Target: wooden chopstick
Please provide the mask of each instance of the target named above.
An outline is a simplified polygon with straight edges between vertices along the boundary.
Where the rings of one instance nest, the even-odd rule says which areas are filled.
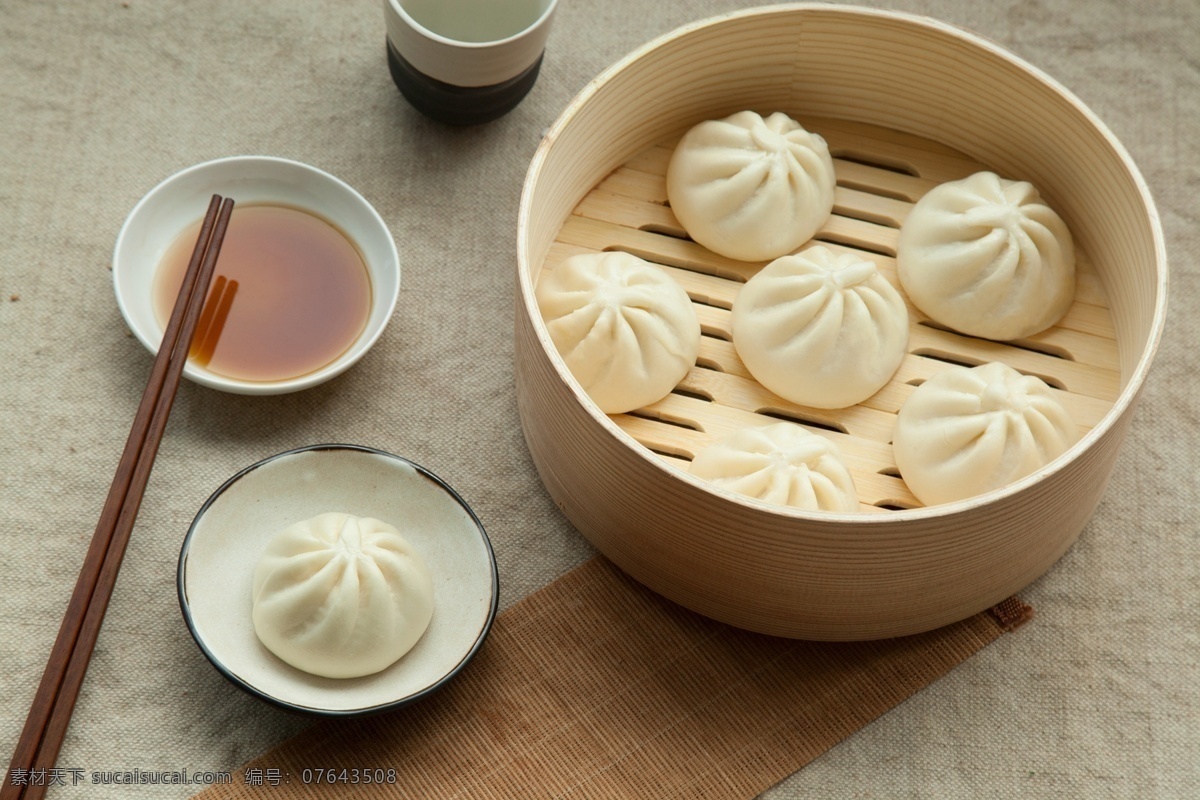
[[[0,800],[37,800],[45,794],[47,780],[35,786],[30,779],[40,771],[50,771],[57,758],[103,619],[165,427],[233,207],[233,200],[213,195],[178,296],[152,368],[151,373],[73,593],[0,792]]]

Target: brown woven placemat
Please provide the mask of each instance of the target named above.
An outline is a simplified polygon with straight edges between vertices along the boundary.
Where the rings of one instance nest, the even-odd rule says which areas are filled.
[[[1013,599],[964,621],[925,634],[877,642],[819,643],[781,639],[745,632],[698,616],[645,589],[598,556],[502,613],[476,660],[442,691],[407,709],[361,720],[323,722],[240,768],[230,785],[210,787],[197,798],[473,798],[753,798],[1029,618],[1032,609]],[[328,783],[328,769],[347,771]]]

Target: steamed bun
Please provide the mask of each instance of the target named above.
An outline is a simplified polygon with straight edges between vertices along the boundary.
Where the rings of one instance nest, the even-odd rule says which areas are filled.
[[[1072,237],[1065,223],[1041,198],[1032,184],[1004,179],[991,172],[980,172],[958,181],[942,184],[929,191],[913,208],[902,225],[896,256],[900,283],[916,307],[932,319],[964,334],[997,340],[1010,340],[1030,336],[1052,326],[1065,314],[1073,300],[1075,288],[1075,259]]]
[[[540,282],[536,294],[539,307],[554,345],[572,373],[604,413],[626,413],[667,396],[694,365],[699,352],[701,332],[698,318],[687,294],[666,272],[635,256],[620,251],[570,256]]]
[[[1004,487],[1048,464],[1079,440],[1078,430],[1065,407],[1041,379],[1024,375],[1002,363],[994,362],[971,368],[955,366],[943,370],[916,388],[900,409],[894,431],[894,456],[902,478],[915,496],[927,505],[956,501]]]
[[[762,427],[742,429],[699,452],[689,466],[691,473],[730,490],[768,502],[809,510],[852,512],[859,509],[857,494],[853,479],[836,447],[832,442],[793,423],[781,422]]]
[[[741,288],[733,303],[732,336],[737,353],[755,379],[767,389],[792,402],[817,408],[844,408],[869,398],[889,381],[905,355],[908,338],[908,313],[903,299],[872,262],[852,253],[836,253],[822,246],[812,246],[795,255],[785,256],[767,265]]]
[[[271,538],[254,574],[252,619],[257,635],[266,648],[293,667],[312,674],[332,678],[359,677],[384,670],[410,650],[426,630],[433,613],[433,584],[424,562],[395,528],[377,519],[356,517],[345,513],[325,513],[289,526]]]
[[[747,261],[769,260],[789,253],[810,239],[828,219],[832,211],[835,185],[834,167],[826,142],[784,114],[776,112],[765,118],[754,112],[745,110],[722,120],[708,120],[692,128],[676,146],[667,171],[667,193],[673,212],[692,239],[722,256]]]

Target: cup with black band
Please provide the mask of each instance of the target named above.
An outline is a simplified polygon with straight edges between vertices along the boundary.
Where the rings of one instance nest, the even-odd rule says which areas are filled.
[[[387,59],[393,80],[407,100],[426,116],[451,124],[470,125],[491,121],[511,111],[528,94],[538,75],[557,0],[384,0],[387,40]]]

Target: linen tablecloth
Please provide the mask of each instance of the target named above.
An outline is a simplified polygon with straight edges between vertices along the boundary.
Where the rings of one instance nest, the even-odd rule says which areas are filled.
[[[337,380],[299,394],[262,399],[234,396],[183,384],[59,764],[68,771],[54,798],[184,798],[203,787],[93,785],[109,771],[228,771],[311,724],[260,703],[233,688],[203,659],[181,622],[174,584],[179,545],[193,514],[213,489],[241,467],[288,448],[326,441],[361,442],[409,457],[443,476],[473,505],[496,545],[505,608],[587,559],[593,551],[558,512],[538,481],[521,435],[515,404],[512,338],[517,202],[528,161],[556,115],[595,74],[652,37],[716,13],[763,4],[733,0],[562,0],[538,84],[515,112],[485,127],[455,130],[424,119],[404,102],[387,75],[381,3],[308,0],[190,3],[174,0],[8,1],[0,14],[0,753],[7,764],[62,614],[150,366],[150,356],[127,331],[113,298],[109,261],[117,231],[130,208],[157,182],[188,165],[219,156],[253,153],[295,158],[332,172],[359,190],[386,219],[402,253],[400,305],[384,336],[364,360]],[[1136,160],[1159,204],[1172,262],[1170,310],[1165,338],[1105,498],[1074,549],[1021,595],[1039,610],[1036,622],[993,644],[942,679],[765,793],[766,798],[967,797],[1200,797],[1200,545],[1195,526],[1200,376],[1196,258],[1200,249],[1200,44],[1200,6],[1191,0],[1150,3],[1014,0],[968,6],[946,0],[901,0],[885,7],[933,16],[992,38],[1069,87],[1107,123]]]

